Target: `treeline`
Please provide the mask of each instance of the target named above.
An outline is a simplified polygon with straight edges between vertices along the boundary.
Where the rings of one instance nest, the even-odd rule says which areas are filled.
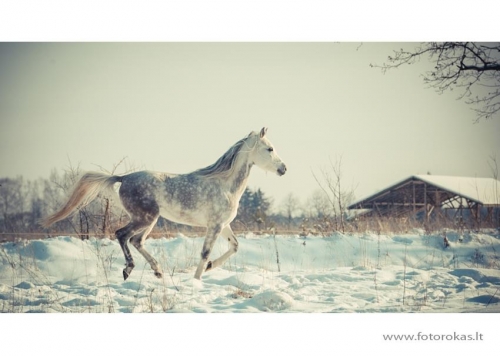
[[[81,173],[79,167],[72,166],[70,161],[70,167],[62,173],[54,169],[48,179],[26,180],[21,176],[14,178],[0,178],[0,241],[11,240],[17,237],[27,238],[32,237],[37,238],[65,234],[77,235],[83,238],[91,236],[113,236],[114,232],[128,222],[129,217],[122,207],[117,194],[111,194],[99,196],[85,207],[80,207],[74,215],[55,224],[47,229],[41,227],[39,221],[59,210],[65,202]],[[263,232],[313,234],[328,234],[334,231],[346,232],[357,230],[359,226],[356,219],[349,221],[346,208],[354,198],[353,188],[345,190],[341,173],[341,158],[315,176],[319,188],[303,203],[292,192],[280,203],[275,202],[260,189],[247,188],[241,199],[237,215],[231,226],[235,232]],[[177,224],[161,218],[152,232],[153,236],[171,236],[180,232],[189,235],[199,235],[204,233],[204,229]],[[120,165],[124,164],[127,171],[133,171],[133,167],[128,167],[126,160],[122,159],[109,173],[113,174]]]
[[[353,189],[344,190],[339,175],[328,175],[328,171],[324,171],[322,176],[316,176],[319,188],[303,203],[292,193],[288,194],[283,201],[276,203],[260,189],[246,189],[241,199],[237,216],[231,225],[235,232],[273,233],[291,233],[305,235],[328,235],[334,232],[407,232],[414,228],[422,228],[429,232],[445,228],[474,229],[488,226],[482,222],[480,226],[470,218],[459,223],[446,213],[434,214],[429,221],[416,217],[379,217],[372,215],[354,215],[345,208],[354,200]],[[48,179],[27,180],[22,177],[12,178],[0,178],[0,242],[21,238],[40,238],[59,235],[75,235],[83,238],[104,236],[113,237],[115,231],[129,221],[128,215],[122,207],[117,193],[99,196],[87,206],[79,208],[74,215],[55,224],[46,230],[42,228],[39,221],[59,210],[65,202],[69,194],[80,175],[79,170],[73,168],[62,173],[53,170]],[[205,229],[177,224],[161,218],[150,235],[161,237],[167,237],[182,233],[189,236],[204,234]],[[498,226],[495,218],[490,226]],[[494,216],[500,216],[497,208]]]
[[[91,236],[113,236],[115,231],[126,224],[129,218],[122,207],[117,194],[100,195],[87,206],[79,208],[74,215],[55,224],[47,229],[41,227],[40,220],[58,211],[65,202],[80,175],[79,168],[72,168],[62,173],[54,169],[48,178],[41,178],[34,180],[26,180],[21,176],[14,178],[0,178],[0,241],[12,240],[17,237],[26,238],[38,238],[63,234],[79,235],[82,239]],[[304,234],[315,233],[325,233],[329,231],[345,231],[346,211],[338,211],[342,204],[337,204],[319,189],[303,205],[292,192],[281,202],[277,204],[260,189],[247,188],[242,197],[237,215],[232,224],[233,230],[240,232],[253,232],[300,233]],[[151,235],[172,236],[180,232],[189,235],[199,235],[204,233],[204,229],[177,224],[161,218]]]
[[[62,234],[71,234],[86,238],[90,236],[113,236],[114,232],[128,222],[129,217],[122,207],[117,194],[100,195],[88,205],[79,209],[74,215],[55,224],[47,229],[43,229],[40,224],[40,220],[52,214],[60,209],[69,195],[79,176],[79,171],[73,169],[60,173],[56,170],[52,171],[48,179],[26,180],[21,176],[14,178],[0,178],[0,241],[12,240],[17,237],[30,237],[37,238]],[[254,190],[247,188],[242,197],[238,214],[232,225],[235,231],[265,231],[279,226],[283,227],[280,223],[286,219],[278,214],[272,214],[273,202],[261,189]],[[197,234],[204,233],[203,229],[177,224],[161,218],[153,231],[152,235],[170,236],[181,232],[187,234]],[[296,225],[287,227],[297,229]]]

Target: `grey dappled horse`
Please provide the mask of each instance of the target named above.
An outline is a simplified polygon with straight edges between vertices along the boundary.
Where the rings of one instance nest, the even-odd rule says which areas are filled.
[[[267,171],[275,172],[280,176],[286,173],[286,167],[276,152],[270,141],[265,137],[268,128],[263,128],[259,133],[253,132],[243,139],[237,142],[212,165],[187,174],[175,174],[141,171],[121,176],[90,172],[82,176],[64,207],[58,212],[44,220],[42,224],[46,227],[69,216],[80,206],[87,204],[91,201],[103,190],[111,187],[116,183],[120,183],[119,196],[124,207],[131,219],[127,225],[116,231],[116,236],[124,253],[126,264],[123,274],[125,281],[135,266],[128,244],[129,240],[148,262],[158,278],[162,278],[162,271],[158,263],[144,248],[144,241],[155,225],[160,215],[173,222],[194,226],[206,227],[207,231],[201,255],[201,260],[193,277],[200,280],[202,272],[210,270],[223,264],[238,248],[238,243],[230,226],[237,213],[240,199],[246,187],[251,168],[254,164]],[[230,246],[228,251],[214,261],[208,261],[210,253],[219,234],[228,239]]]

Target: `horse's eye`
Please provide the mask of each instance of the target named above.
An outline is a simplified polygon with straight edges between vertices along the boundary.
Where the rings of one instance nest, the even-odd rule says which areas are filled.
[[[271,147],[270,146],[267,150],[270,152],[272,152],[274,149]]]

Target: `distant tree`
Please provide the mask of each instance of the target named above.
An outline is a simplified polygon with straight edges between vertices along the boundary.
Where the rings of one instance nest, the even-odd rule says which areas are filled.
[[[265,226],[271,205],[270,199],[266,197],[264,192],[260,188],[253,192],[250,188],[246,188],[241,198],[237,216],[237,220],[249,227],[257,223],[259,229],[261,229],[263,225]]]
[[[266,217],[269,212],[271,206],[271,202],[269,198],[265,196],[265,194],[259,187],[253,194],[253,203],[256,208],[261,210]]]
[[[308,214],[309,218],[320,219],[329,218],[332,214],[332,207],[327,195],[325,195],[324,191],[320,189],[313,191],[311,197],[307,201]]]
[[[439,93],[456,89],[461,90],[458,99],[464,100],[466,104],[473,106],[476,113],[476,122],[483,118],[488,119],[495,116],[500,116],[500,43],[456,42],[430,42],[421,44],[409,51],[402,49],[395,51],[393,55],[388,57],[388,61],[381,65],[371,64],[372,67],[381,68],[384,73],[390,69],[397,68],[405,64],[412,64],[420,60],[422,56],[426,56],[433,65],[433,69],[423,74],[424,82]]]
[[[237,216],[237,220],[246,225],[250,223],[251,222],[252,210],[252,199],[253,195],[252,191],[248,188],[246,188],[240,200]]]
[[[30,204],[31,208],[29,213],[30,217],[30,232],[39,229],[38,222],[43,216],[45,205],[42,199],[41,186],[42,188],[43,182],[41,179],[39,179],[33,182],[28,182],[29,190],[29,195],[28,199],[30,200]]]
[[[22,218],[23,209],[25,204],[24,199],[24,182],[21,176],[14,179],[10,178],[0,178],[0,213],[3,221],[2,232],[15,232],[20,224],[18,220]]]
[[[284,199],[281,205],[282,211],[287,220],[287,226],[289,230],[291,226],[293,221],[293,217],[300,207],[300,202],[298,198],[291,191]]]

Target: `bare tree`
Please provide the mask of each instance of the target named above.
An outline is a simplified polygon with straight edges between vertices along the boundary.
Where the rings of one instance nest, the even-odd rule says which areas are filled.
[[[305,233],[310,232],[326,234],[331,231],[332,226],[331,221],[335,218],[329,196],[320,188],[313,192],[311,196],[308,198],[304,207],[304,212],[305,218],[301,227]]]
[[[393,55],[388,57],[387,62],[381,65],[371,64],[372,67],[381,68],[384,73],[390,69],[397,68],[405,64],[412,64],[418,61],[425,55],[433,65],[433,69],[423,74],[424,82],[439,93],[456,89],[460,91],[458,99],[464,100],[466,104],[471,105],[476,113],[476,123],[483,118],[488,119],[495,116],[500,116],[500,43],[454,42],[430,42],[421,44],[409,51],[402,49],[395,51]]]
[[[342,172],[342,155],[334,162],[330,161],[330,166],[326,169],[321,169],[321,176],[319,177],[313,172],[313,176],[330,203],[334,217],[335,228],[345,233],[346,225],[345,221],[347,207],[354,197],[354,188],[347,189],[344,187],[344,183]]]
[[[22,188],[23,182],[22,177],[15,178],[17,179],[5,178],[0,179],[0,211],[3,222],[2,230],[4,231],[13,232],[16,228],[17,220],[19,216],[23,211],[23,205]]]
[[[496,155],[492,154],[489,158],[488,162],[491,172],[493,179],[498,182],[499,176],[499,168]],[[492,209],[494,208],[488,208],[488,216],[490,216],[492,221],[494,219],[498,229],[500,226],[500,208]],[[500,204],[499,198],[500,196],[499,185],[494,181],[493,192],[497,205]],[[493,217],[493,211],[497,212],[496,213],[496,218]]]
[[[325,196],[324,191],[320,189],[314,191],[310,197],[307,202],[307,206],[309,211],[309,218],[321,219],[328,218],[332,215],[332,209],[331,204],[327,196]]]
[[[282,209],[283,213],[287,219],[287,224],[288,229],[290,229],[293,221],[293,217],[295,213],[299,210],[300,203],[298,198],[291,191],[284,199],[282,203]]]

